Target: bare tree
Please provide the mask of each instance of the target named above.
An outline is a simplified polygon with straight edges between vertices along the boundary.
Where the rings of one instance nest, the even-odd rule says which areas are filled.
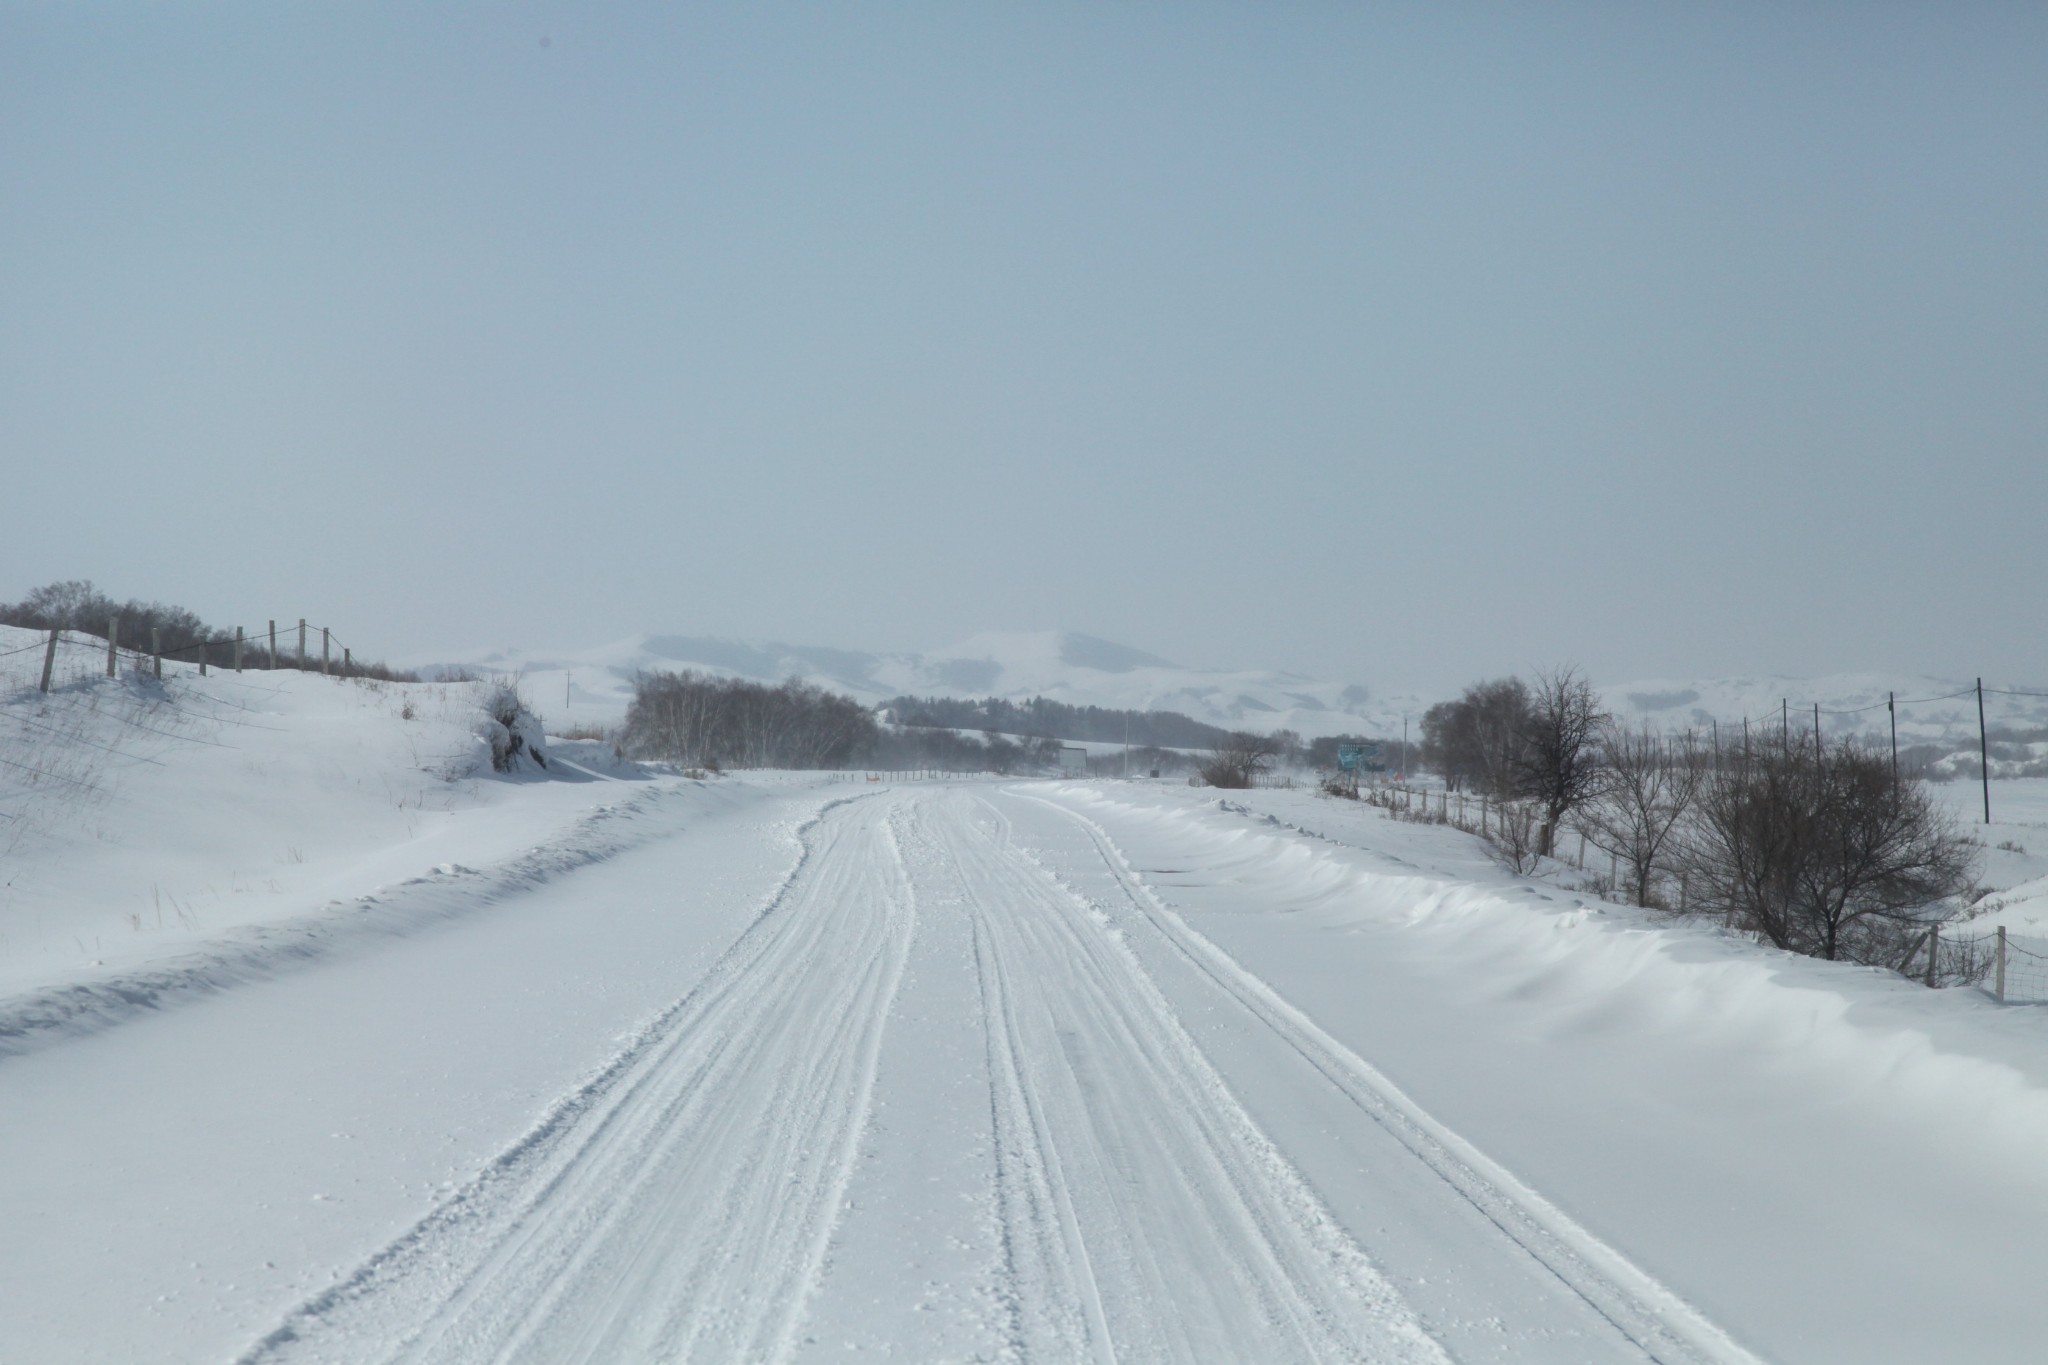
[[[118,612],[120,607],[95,588],[90,580],[67,580],[55,582],[33,589],[17,604],[0,604],[0,622],[37,629],[54,628],[72,630],[89,627],[103,631],[109,616]]]
[[[1598,791],[1604,775],[1596,753],[1595,739],[1609,720],[1590,684],[1571,666],[1538,674],[1537,684],[1530,694],[1522,741],[1514,757],[1515,789],[1540,804],[1543,819],[1538,834],[1538,852],[1553,857],[1556,831],[1563,818],[1586,803]]]
[[[1209,786],[1230,789],[1251,788],[1277,752],[1277,746],[1271,738],[1240,730],[1232,733],[1210,752],[1199,773]]]
[[[1970,883],[1976,850],[1917,783],[1896,783],[1887,757],[1860,751],[1848,740],[1829,748],[1804,738],[1792,745],[1762,745],[1717,767],[1702,785],[1698,818],[1688,842],[1687,865],[1703,889],[1723,906],[1734,926],[1752,930],[1782,948],[1810,955],[1892,965],[1902,956],[1904,944],[1949,913],[1941,904]]]
[[[1529,691],[1520,679],[1512,677],[1472,684],[1459,699],[1434,705],[1422,716],[1422,761],[1443,776],[1450,788],[1479,790],[1500,799],[1515,793],[1519,761],[1530,712]]]
[[[1577,822],[1590,842],[1616,859],[1626,878],[1632,904],[1651,906],[1653,889],[1676,851],[1676,832],[1694,802],[1703,773],[1703,758],[1689,736],[1676,743],[1652,732],[1647,725],[1635,731],[1610,724],[1601,728],[1597,760],[1606,777],[1595,795],[1578,811]]]

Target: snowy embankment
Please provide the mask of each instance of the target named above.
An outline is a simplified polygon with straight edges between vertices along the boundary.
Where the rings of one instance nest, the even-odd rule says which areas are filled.
[[[2048,1316],[2034,1291],[2048,1259],[2048,1010],[1999,1006],[1977,988],[1931,991],[1888,972],[1791,956],[1708,927],[1648,915],[1494,869],[1475,840],[1444,828],[1393,822],[1378,810],[1282,789],[1218,796],[1165,785],[1071,784],[1056,797],[1100,826],[1146,878],[1163,906],[1394,1081],[1423,1108],[1598,1231],[1768,1359],[1864,1360],[2033,1359]],[[2026,819],[2023,793],[2012,792],[2008,820]]]
[[[567,744],[552,765],[496,774],[479,731],[486,683],[401,684],[289,671],[234,673],[167,661],[159,680],[145,662],[123,655],[119,677],[105,677],[103,648],[62,644],[48,694],[37,690],[44,656],[37,633],[0,627],[0,720],[0,1051],[31,1044],[41,1032],[88,1028],[181,991],[215,989],[366,937],[406,932],[476,899],[441,894],[446,883],[482,878],[500,891],[549,876],[643,836],[660,786],[632,765],[614,765],[601,745]]]

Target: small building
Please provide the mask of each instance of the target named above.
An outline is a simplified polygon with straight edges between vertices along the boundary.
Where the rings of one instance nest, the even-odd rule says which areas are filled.
[[[1088,752],[1084,746],[1062,744],[1059,755],[1059,770],[1062,776],[1086,776]]]

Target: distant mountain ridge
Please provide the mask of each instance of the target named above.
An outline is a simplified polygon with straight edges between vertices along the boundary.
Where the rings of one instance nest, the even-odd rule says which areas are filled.
[[[593,708],[621,712],[640,671],[691,669],[768,681],[797,677],[876,705],[896,696],[994,697],[1020,702],[1036,696],[1077,706],[1178,712],[1205,724],[1264,731],[1290,727],[1310,737],[1390,726],[1398,734],[1402,707],[1420,705],[1414,698],[1374,698],[1363,685],[1320,683],[1297,673],[1268,670],[1208,670],[1185,667],[1148,652],[1078,632],[981,633],[948,648],[922,653],[889,654],[787,643],[662,633],[637,636],[589,651],[550,653],[510,648],[414,662],[421,667],[460,667],[538,675],[568,671],[574,679],[571,695]]]
[[[526,675],[535,682],[536,704],[551,719],[559,713],[604,722],[622,715],[637,672],[690,669],[773,682],[796,676],[875,706],[902,695],[1019,701],[1040,697],[1074,706],[1177,712],[1206,725],[1257,730],[1292,729],[1308,738],[1350,733],[1398,739],[1404,730],[1417,742],[1426,707],[1455,694],[1378,694],[1357,683],[1332,683],[1281,670],[1214,670],[1184,666],[1139,649],[1073,631],[982,633],[944,649],[891,654],[837,648],[666,633],[640,635],[596,649],[565,654],[506,649],[414,664],[437,663]],[[1771,729],[1782,719],[1810,728],[1813,702],[1821,703],[1824,734],[1887,735],[1887,694],[1897,695],[1900,743],[1954,745],[1976,741],[1976,702],[1968,681],[1908,675],[1842,674],[1810,679],[1763,675],[1715,679],[1655,679],[1601,686],[1607,706],[1624,721],[1709,735],[1718,721],[1725,739],[1738,733],[1746,716],[1754,729]],[[2005,695],[2009,687],[1986,696],[1993,731],[2048,730],[2048,699]]]

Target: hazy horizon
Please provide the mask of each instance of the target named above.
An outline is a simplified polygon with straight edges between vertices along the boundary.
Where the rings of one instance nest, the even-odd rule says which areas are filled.
[[[0,439],[8,458],[0,598],[76,577],[233,624],[307,615],[384,658],[507,643],[568,650],[662,630],[885,652],[929,651],[982,631],[1077,630],[1205,669],[1275,668],[1405,692],[1569,662],[1600,679],[1889,672],[2048,681],[2041,616],[2048,458],[2048,10],[1990,4],[1649,9],[1619,5],[1035,7],[400,6],[175,8],[16,6],[0,17]]]

